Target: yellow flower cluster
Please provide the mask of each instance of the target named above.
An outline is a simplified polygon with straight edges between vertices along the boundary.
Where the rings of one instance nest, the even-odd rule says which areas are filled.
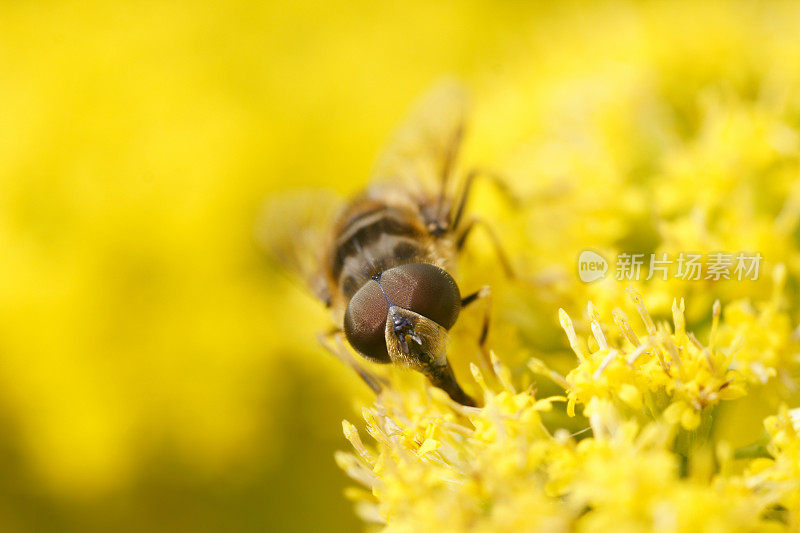
[[[537,402],[529,392],[517,393],[507,389],[497,394],[487,393],[487,402],[483,409],[468,408],[454,404],[437,390],[433,389],[427,394],[403,394],[389,390],[382,395],[380,404],[364,411],[368,431],[378,444],[376,449],[369,449],[362,442],[354,426],[344,422],[345,434],[356,450],[357,455],[341,453],[336,458],[350,476],[362,483],[370,492],[354,491],[350,495],[358,499],[360,515],[367,520],[386,523],[387,531],[409,531],[440,530],[461,531],[491,527],[518,530],[526,524],[536,524],[545,529],[565,527],[569,517],[562,516],[560,506],[546,493],[547,476],[541,469],[550,452],[551,440],[542,423],[540,412],[550,409],[551,399]]]
[[[571,434],[562,428],[550,433],[542,418],[561,397],[536,400],[530,389],[518,393],[507,380],[508,372],[495,361],[498,377],[495,387],[489,387],[476,367],[472,370],[484,389],[484,408],[468,408],[453,403],[435,388],[424,393],[386,390],[374,406],[363,410],[368,432],[376,444],[367,447],[352,424],[344,421],[344,431],[356,453],[338,453],[337,462],[365,488],[349,490],[362,519],[382,525],[386,532],[447,531],[596,531],[606,527],[614,531],[765,531],[796,524],[800,467],[800,440],[785,411],[766,422],[772,438],[769,448],[775,460],[755,459],[743,477],[708,470],[712,462],[731,463],[730,452],[722,445],[714,457],[708,449],[697,453],[687,468],[675,448],[677,427],[662,420],[641,423],[621,415],[615,401],[593,397],[586,407],[591,413],[586,434]]]
[[[770,438],[767,448],[770,457],[758,458],[749,465],[744,477],[746,486],[751,490],[773,498],[775,511],[783,514],[783,519],[796,529],[800,526],[800,410],[782,407],[777,415],[768,417],[764,423]]]
[[[685,430],[696,430],[701,422],[701,415],[721,401],[744,397],[748,383],[765,383],[776,374],[782,348],[788,346],[790,339],[786,316],[777,312],[774,305],[767,305],[760,313],[748,309],[747,302],[736,302],[730,319],[720,328],[721,305],[715,301],[708,345],[703,345],[693,333],[686,331],[683,300],[672,302],[674,329],[665,323],[656,325],[644,305],[642,298],[633,288],[630,292],[648,334],[640,340],[624,312],[618,308],[613,311],[614,321],[627,342],[625,347],[610,347],[595,308],[590,302],[588,311],[595,349],[589,353],[585,353],[576,334],[571,320],[565,311],[560,311],[561,323],[579,360],[578,366],[565,377],[569,400],[568,413],[574,416],[576,403],[590,406],[593,399],[608,399],[629,416],[654,419],[663,416],[668,423],[680,423]],[[719,338],[730,339],[730,344],[722,344]]]

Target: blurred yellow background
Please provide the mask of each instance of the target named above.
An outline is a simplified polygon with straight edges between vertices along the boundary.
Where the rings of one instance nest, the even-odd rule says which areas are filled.
[[[333,452],[346,446],[339,421],[356,414],[358,401],[369,397],[363,386],[315,343],[314,333],[328,326],[327,315],[310,298],[274,275],[253,243],[253,225],[260,202],[274,192],[301,186],[329,185],[347,194],[364,185],[374,157],[411,102],[443,75],[456,75],[473,91],[476,110],[465,158],[513,168],[521,148],[581,119],[579,103],[634,101],[642,80],[669,94],[678,113],[695,105],[698,92],[709,83],[746,93],[753,72],[784,72],[800,65],[799,47],[783,46],[797,37],[798,4],[773,5],[766,14],[749,4],[565,4],[557,7],[519,2],[122,2],[45,2],[4,3],[0,9],[0,529],[6,531],[56,530],[347,531],[361,528],[341,492],[348,482],[332,461]],[[620,143],[639,142],[630,130],[619,130]],[[623,160],[627,155],[615,145],[602,148]],[[762,65],[764,50],[776,51],[769,66]],[[599,117],[595,126],[614,128]]]

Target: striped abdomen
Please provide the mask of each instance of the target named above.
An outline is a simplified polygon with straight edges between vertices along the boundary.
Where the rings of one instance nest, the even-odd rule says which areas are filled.
[[[345,300],[349,300],[361,286],[374,276],[394,266],[414,262],[433,262],[431,247],[432,240],[418,211],[404,207],[393,206],[377,201],[363,201],[354,203],[345,213],[337,229],[330,259],[332,279]]]

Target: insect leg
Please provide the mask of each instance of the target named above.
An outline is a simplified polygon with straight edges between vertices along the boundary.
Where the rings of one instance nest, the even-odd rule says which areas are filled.
[[[441,170],[442,188],[444,190],[453,171],[463,139],[463,124],[459,124],[449,142],[446,150],[442,168]]]
[[[506,276],[511,279],[515,279],[517,276],[511,264],[499,238],[489,224],[483,219],[478,217],[472,216],[456,234],[455,244],[456,250],[460,252],[463,248],[468,237],[472,234],[472,230],[477,226],[481,226],[487,234],[491,241],[497,256]]]
[[[487,180],[495,186],[509,202],[513,207],[519,207],[522,203],[509,188],[505,179],[499,174],[487,169],[478,168],[470,171],[465,177],[463,186],[461,191],[457,196],[450,227],[454,229],[458,229],[463,217],[466,205],[469,199],[476,178],[480,177]]]
[[[437,211],[436,213],[439,220],[448,218],[444,212],[446,208],[448,193],[448,187],[455,165],[461,145],[463,137],[463,123],[459,124],[447,145],[440,171],[440,187]]]
[[[484,302],[485,306],[483,322],[479,339],[479,346],[485,358],[491,369],[490,358],[486,349],[486,343],[489,331],[491,316],[491,287],[487,285],[475,292],[462,298],[461,305],[463,309],[476,301],[481,300]]]
[[[362,380],[378,395],[387,384],[386,380],[370,371],[357,362],[345,345],[343,340],[344,333],[339,329],[324,333],[318,334],[318,340],[322,346],[338,359],[357,373]]]

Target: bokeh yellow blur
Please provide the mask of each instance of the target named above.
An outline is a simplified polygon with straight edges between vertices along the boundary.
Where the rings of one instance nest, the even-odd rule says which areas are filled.
[[[156,1],[54,2],[4,2],[0,8],[0,531],[353,531],[361,528],[342,492],[349,483],[333,462],[333,451],[345,447],[340,424],[368,394],[362,384],[315,344],[314,333],[328,325],[326,313],[310,298],[274,274],[253,243],[253,224],[262,199],[292,187],[327,185],[347,194],[364,185],[375,155],[411,102],[443,75],[456,75],[472,90],[476,109],[465,158],[514,169],[520,155],[537,158],[533,167],[556,173],[564,153],[547,160],[542,150],[520,151],[534,138],[539,145],[563,123],[576,124],[595,101],[611,102],[646,82],[673,95],[675,108],[692,107],[706,84],[744,92],[764,48],[778,50],[797,35],[798,4],[772,5],[766,12],[752,4],[679,4],[474,2]],[[777,73],[800,65],[796,46],[774,56]],[[623,128],[619,143],[638,142]],[[611,127],[597,116],[586,127]]]

